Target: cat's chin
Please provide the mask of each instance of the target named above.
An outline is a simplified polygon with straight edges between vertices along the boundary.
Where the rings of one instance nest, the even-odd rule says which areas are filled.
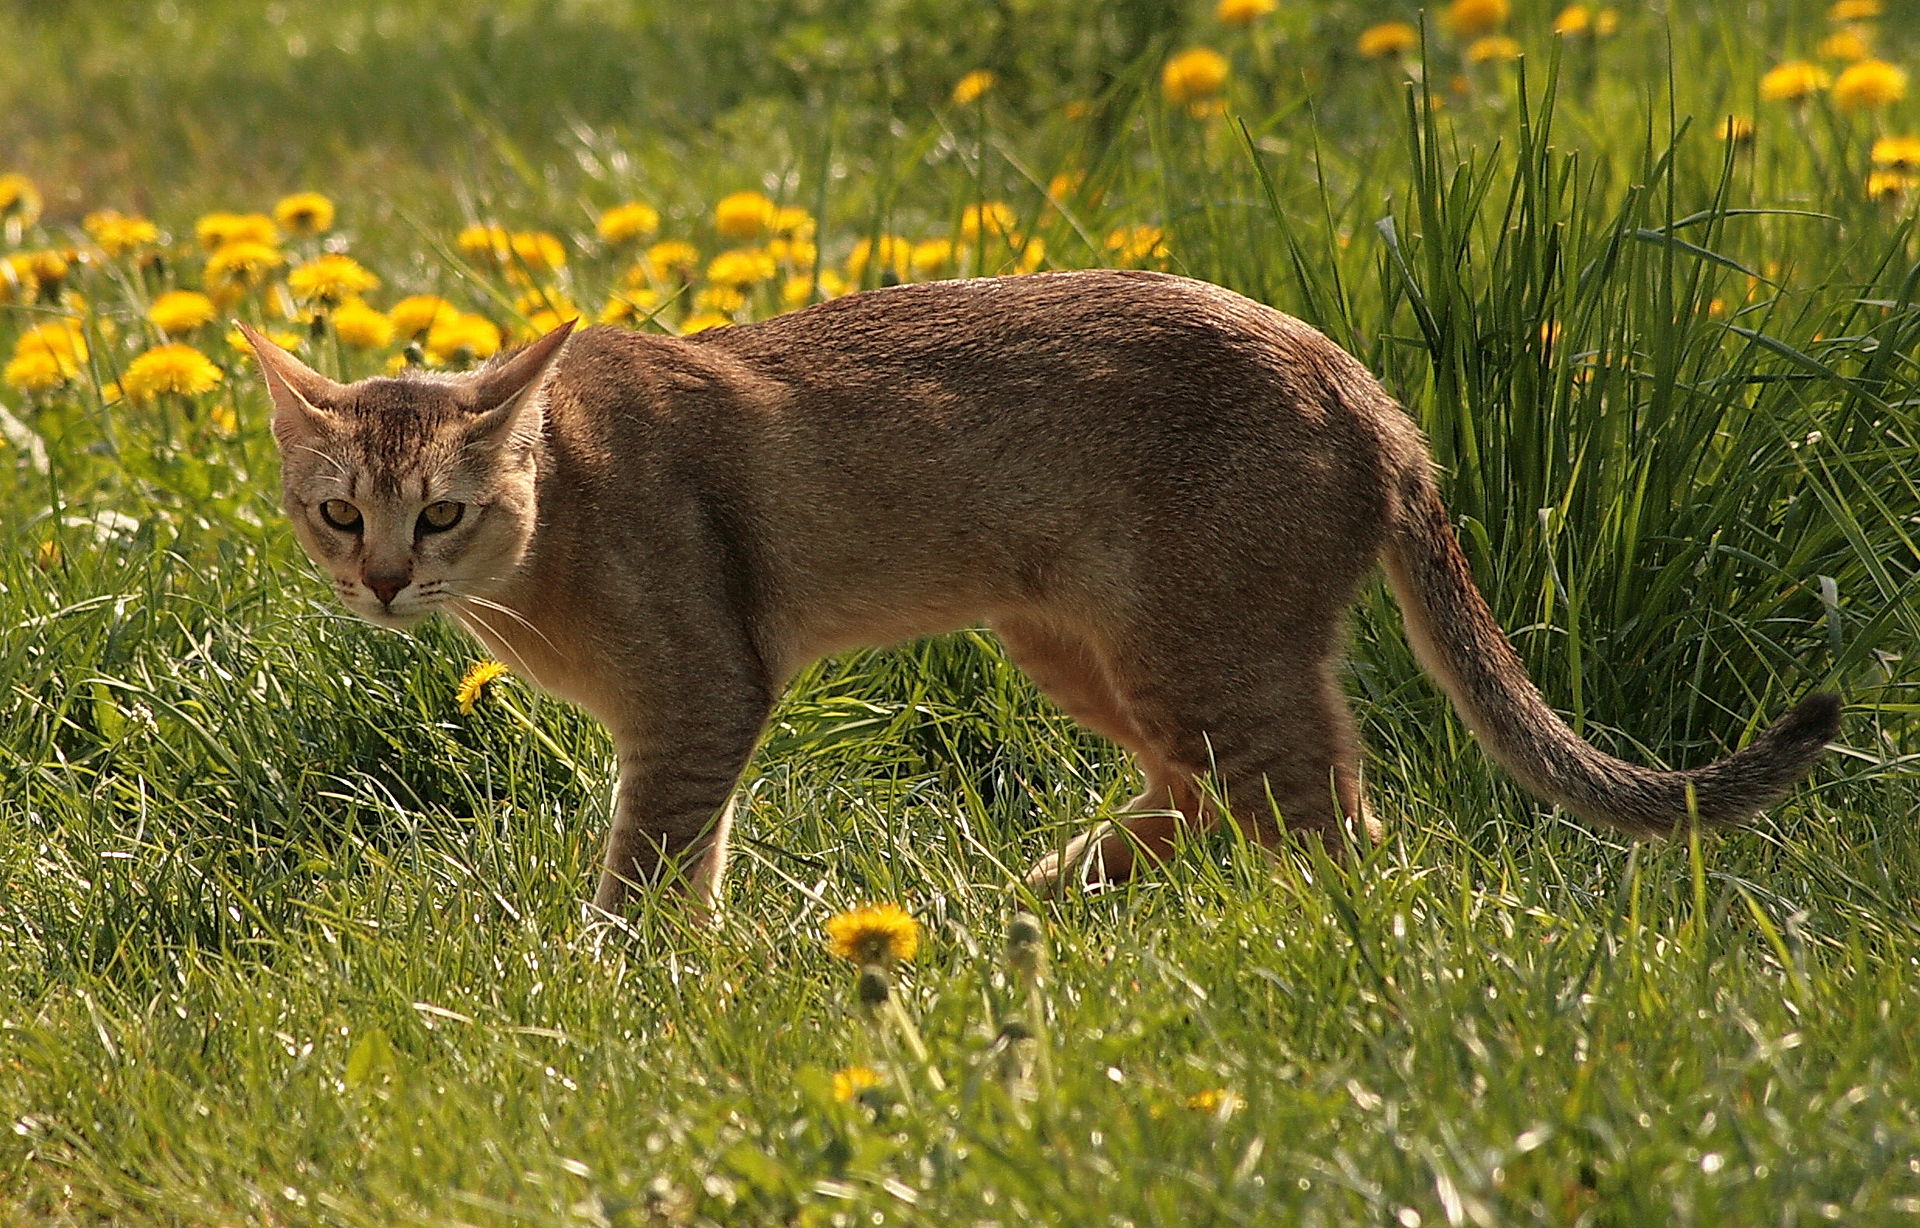
[[[381,609],[370,610],[361,608],[349,607],[350,612],[365,621],[382,628],[400,631],[408,630],[424,622],[432,611],[423,610],[398,612]]]

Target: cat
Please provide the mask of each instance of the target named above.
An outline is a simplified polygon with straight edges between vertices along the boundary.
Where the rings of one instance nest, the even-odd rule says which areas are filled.
[[[766,321],[676,337],[568,324],[472,372],[334,382],[247,328],[270,394],[287,510],[298,538],[352,612],[391,628],[443,611],[521,675],[604,721],[617,747],[616,805],[593,905],[618,915],[637,889],[669,884],[712,906],[725,862],[734,787],[785,682],[823,655],[984,623],[1059,708],[1132,753],[1146,780],[1138,799],[1036,864],[1026,882],[1041,893],[1121,878],[1168,855],[1180,829],[1218,823],[1222,808],[1267,847],[1292,829],[1330,838],[1373,826],[1362,799],[1357,745],[1336,673],[1344,612],[1380,558],[1418,656],[1492,756],[1541,797],[1638,836],[1737,821],[1786,794],[1839,731],[1838,697],[1814,692],[1734,755],[1693,770],[1653,771],[1609,757],[1578,738],[1543,701],[1472,581],[1418,429],[1361,364],[1305,323],[1217,286],[1156,272],[1082,271],[905,285],[851,295]]]

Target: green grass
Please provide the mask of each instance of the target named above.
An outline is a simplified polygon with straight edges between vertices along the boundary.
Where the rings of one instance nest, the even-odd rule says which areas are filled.
[[[460,17],[412,0],[274,7],[69,0],[0,14],[0,145],[47,195],[44,218],[0,239],[0,256],[73,244],[90,208],[146,209],[170,236],[163,265],[81,264],[61,294],[0,302],[0,350],[52,314],[86,319],[91,353],[75,380],[49,393],[0,392],[13,423],[0,454],[0,1140],[0,1221],[63,1224],[1764,1224],[1905,1222],[1920,1211],[1915,689],[1920,307],[1911,202],[1866,195],[1870,140],[1920,127],[1912,100],[1870,115],[1757,101],[1759,74],[1827,33],[1822,5],[1782,4],[1755,18],[1626,10],[1617,35],[1553,46],[1546,7],[1514,14],[1525,65],[1460,65],[1458,41],[1434,28],[1424,89],[1350,50],[1375,7],[1285,5],[1253,33],[1218,28],[1204,5],[674,5],[500,1]],[[453,235],[479,219],[554,230],[572,255],[548,289],[596,311],[629,262],[591,237],[598,209],[637,196],[711,256],[715,199],[754,186],[816,215],[822,269],[873,235],[951,236],[968,204],[1003,200],[1057,268],[1106,263],[1114,227],[1162,226],[1172,264],[1309,318],[1372,366],[1430,433],[1476,574],[1550,698],[1610,751],[1675,764],[1720,754],[1809,688],[1838,686],[1850,702],[1842,744],[1805,788],[1739,834],[1632,847],[1540,806],[1490,766],[1413,663],[1383,590],[1360,603],[1350,675],[1387,842],[1349,869],[1202,840],[1162,874],[1043,914],[1049,970],[1029,979],[1004,948],[1019,869],[1131,791],[1117,754],[1049,709],[981,634],[828,661],[793,687],[747,777],[726,913],[709,933],[660,900],[613,929],[581,919],[606,810],[608,743],[592,721],[508,682],[462,716],[452,691],[477,652],[449,628],[389,636],[337,611],[283,525],[261,390],[216,334],[194,337],[226,375],[214,392],[135,405],[102,393],[156,337],[142,312],[161,289],[199,285],[193,218],[311,186],[336,197],[343,245],[384,278],[376,302],[432,290],[512,327],[515,286],[459,257]],[[926,939],[892,991],[929,1057],[855,1001],[855,972],[826,951],[825,918],[871,899],[911,908]],[[1198,42],[1230,53],[1229,119],[1191,118],[1158,96],[1165,54]],[[353,374],[384,358],[343,351],[321,321],[309,358]],[[951,82],[983,65],[1001,77],[981,107],[949,106]],[[1918,65],[1903,8],[1877,24],[1881,55]],[[836,1099],[833,1074],[862,1064],[882,1080],[857,1100]],[[1730,148],[1715,132],[1727,110],[1757,119],[1754,143]],[[1050,209],[1043,189],[1067,169],[1088,186]],[[740,314],[777,309],[761,287]]]

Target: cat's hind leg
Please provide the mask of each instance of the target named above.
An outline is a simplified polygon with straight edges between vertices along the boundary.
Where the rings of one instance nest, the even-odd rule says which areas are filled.
[[[1206,777],[1246,835],[1268,848],[1278,847],[1290,834],[1312,834],[1337,855],[1348,829],[1361,841],[1379,838],[1364,806],[1358,745],[1349,709],[1336,675],[1336,632],[1331,622],[1291,634],[1279,627],[1260,644],[1247,644],[1235,655],[1208,653],[1204,633],[1167,651],[1139,653],[1118,674],[1130,715],[1167,762],[1193,778]]]
[[[1362,840],[1378,838],[1363,803],[1358,749],[1349,712],[1335,673],[1335,625],[1330,618],[1309,630],[1226,628],[1211,636],[1203,626],[1172,628],[1165,636],[1136,640],[1132,651],[1115,651],[1103,657],[1115,704],[1140,742],[1151,790],[1134,804],[1144,811],[1092,829],[1033,870],[1027,882],[1037,891],[1127,877],[1142,860],[1164,860],[1181,828],[1206,831],[1218,822],[1217,796],[1251,839],[1271,849],[1302,833],[1318,838],[1336,856],[1344,845],[1343,826]],[[1170,796],[1178,799],[1174,816],[1162,809]]]
[[[998,618],[993,624],[1013,660],[1062,711],[1092,731],[1111,740],[1133,755],[1147,780],[1142,792],[1129,802],[1117,819],[1101,823],[1036,864],[1025,877],[1029,887],[1042,895],[1056,894],[1070,879],[1085,885],[1130,877],[1139,861],[1158,862],[1170,854],[1182,826],[1203,821],[1200,799],[1191,777],[1173,770],[1157,753],[1129,714],[1103,660],[1089,638],[1039,617]]]

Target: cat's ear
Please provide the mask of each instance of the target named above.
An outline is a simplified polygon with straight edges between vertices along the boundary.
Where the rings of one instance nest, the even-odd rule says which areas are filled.
[[[334,424],[337,420],[330,410],[344,391],[344,386],[316,372],[263,334],[242,322],[234,322],[251,347],[259,364],[273,404],[272,428],[276,437],[283,441],[315,428]]]
[[[578,320],[566,322],[500,362],[476,372],[469,393],[476,433],[496,441],[535,436],[540,429],[539,399],[536,395]]]

